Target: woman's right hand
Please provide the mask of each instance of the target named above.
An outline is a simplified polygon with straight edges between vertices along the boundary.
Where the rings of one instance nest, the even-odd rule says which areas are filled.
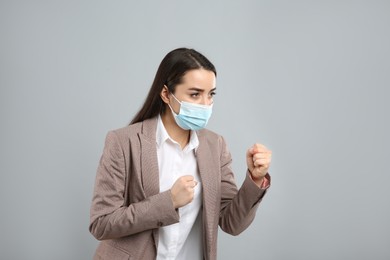
[[[170,191],[171,191],[172,199],[174,207],[175,208],[179,208],[184,206],[188,204],[193,200],[194,196],[194,189],[197,184],[197,182],[192,175],[186,175],[178,178],[173,185]]]

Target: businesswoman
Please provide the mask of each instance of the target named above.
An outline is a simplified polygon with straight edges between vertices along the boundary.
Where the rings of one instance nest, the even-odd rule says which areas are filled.
[[[216,70],[212,63],[200,53],[192,49],[180,48],[172,51],[165,56],[159,67],[145,102],[128,126],[108,132],[103,153],[98,167],[90,215],[90,231],[100,242],[93,258],[110,260],[123,259],[183,259],[187,260],[216,259],[218,226],[224,231],[233,235],[238,235],[248,227],[253,220],[257,209],[270,184],[268,170],[271,160],[271,152],[261,144],[255,144],[246,151],[247,172],[241,188],[237,188],[231,166],[231,157],[223,137],[211,131],[204,129],[211,115],[216,87]]]

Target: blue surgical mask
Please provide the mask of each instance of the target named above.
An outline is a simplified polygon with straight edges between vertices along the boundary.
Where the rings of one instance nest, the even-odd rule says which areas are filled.
[[[172,107],[168,104],[171,110],[173,115],[176,122],[182,129],[187,130],[199,130],[205,127],[212,113],[212,108],[213,104],[209,105],[203,105],[191,103],[183,101],[179,101],[172,93],[172,95],[180,105],[180,110],[178,115],[173,111]]]

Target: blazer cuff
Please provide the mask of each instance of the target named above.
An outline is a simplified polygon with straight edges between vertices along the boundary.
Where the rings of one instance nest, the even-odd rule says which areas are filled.
[[[256,183],[253,180],[249,171],[250,170],[247,170],[246,177],[243,184],[243,188],[244,186],[249,197],[256,198],[256,202],[260,202],[260,201],[264,196],[271,184],[271,178],[269,174],[268,173],[265,175],[262,187],[258,187]]]
[[[178,211],[174,208],[171,196],[171,194],[170,189],[166,191],[148,198],[155,202],[151,204],[153,204],[156,208],[153,212],[157,218],[155,224],[154,228],[158,228],[164,226],[170,225],[179,222],[180,218]],[[155,201],[153,200],[156,199]]]

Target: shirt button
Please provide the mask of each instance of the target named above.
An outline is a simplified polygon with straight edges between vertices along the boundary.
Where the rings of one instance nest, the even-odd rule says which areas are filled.
[[[163,224],[160,220],[158,223],[157,221],[157,226],[160,227],[164,226],[163,225]]]

